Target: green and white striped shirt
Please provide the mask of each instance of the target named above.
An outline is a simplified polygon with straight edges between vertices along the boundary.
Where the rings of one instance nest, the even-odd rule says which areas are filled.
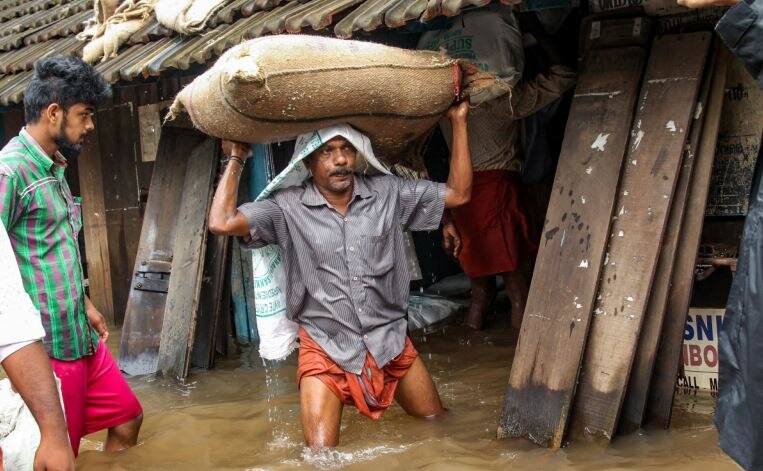
[[[22,129],[19,135],[11,140],[0,152],[0,218],[7,229],[18,263],[25,289],[40,312],[45,334],[44,342],[50,356],[60,360],[75,360],[94,353],[98,344],[98,337],[87,319],[81,259],[77,238],[82,225],[79,198],[73,197],[64,176],[64,167],[55,164],[26,130]]]

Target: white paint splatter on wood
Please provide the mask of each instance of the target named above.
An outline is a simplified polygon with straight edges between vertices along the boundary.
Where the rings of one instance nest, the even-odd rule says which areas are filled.
[[[601,152],[603,152],[607,143],[608,139],[610,135],[609,133],[606,134],[600,133],[597,137],[596,139],[591,146],[592,149],[595,149]]]

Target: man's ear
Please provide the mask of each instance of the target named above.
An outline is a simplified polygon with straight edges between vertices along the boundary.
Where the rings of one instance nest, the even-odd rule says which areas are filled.
[[[47,106],[43,112],[43,114],[51,124],[56,124],[59,119],[60,120],[64,110],[58,103],[52,103]]]

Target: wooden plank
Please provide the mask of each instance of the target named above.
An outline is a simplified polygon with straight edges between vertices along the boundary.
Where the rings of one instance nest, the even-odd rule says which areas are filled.
[[[715,66],[715,52],[709,58],[704,74],[701,89],[691,124],[688,141],[684,149],[683,160],[672,202],[650,295],[629,380],[620,420],[619,433],[629,433],[639,428],[643,420],[654,363],[661,335],[667,301],[671,290],[670,281],[673,271],[675,256],[688,198],[689,189],[695,164],[695,155],[701,132],[710,89],[711,79]]]
[[[228,350],[228,342],[231,330],[232,303],[230,270],[224,273],[223,294],[223,299],[222,308],[219,313],[219,318],[216,325],[216,332],[215,347],[212,353],[213,357],[211,361],[213,365],[215,355],[227,356]],[[228,251],[228,260],[232,259],[232,249],[234,242],[230,241]]]
[[[682,228],[677,247],[673,273],[671,279],[671,294],[669,298],[662,330],[662,339],[656,358],[645,418],[646,423],[665,427],[669,426],[683,338],[684,329],[694,281],[694,269],[701,236],[718,133],[726,80],[726,74],[731,58],[727,49],[722,45],[719,49],[704,121],[696,156],[695,168]]]
[[[526,437],[540,445],[556,447],[561,446],[587,335],[590,314],[596,293],[599,271],[603,261],[622,162],[628,140],[636,97],[644,63],[644,50],[640,48],[592,50],[582,65],[569,116],[540,247],[498,431],[499,437]],[[581,261],[586,261],[588,268],[581,267]]]
[[[226,255],[229,238],[224,236],[218,236],[210,235],[208,240],[206,253],[204,261],[202,283],[193,346],[191,354],[191,365],[197,367],[206,369],[210,368],[214,349],[216,324],[223,301],[222,296],[223,292],[224,272],[227,267]]]
[[[201,134],[181,128],[166,126],[161,135],[160,148],[152,178],[142,226],[140,242],[134,266],[134,275],[145,262],[154,259],[172,260],[176,223],[181,200],[181,194],[187,166],[187,157],[193,148],[206,138]],[[120,368],[127,373],[134,375],[152,373],[156,371],[161,331],[163,323],[166,294],[137,289],[134,282],[131,287],[126,308],[118,361]]]
[[[106,210],[106,217],[107,233],[112,285],[112,295],[114,310],[114,319],[117,326],[123,323],[133,275],[131,269],[134,265],[140,239],[143,215],[140,207],[133,207],[119,210]]]
[[[98,125],[96,129],[98,133],[101,187],[103,191],[104,208],[109,264],[105,268],[110,271],[113,319],[116,324],[122,324],[131,278],[130,268],[134,263],[142,220],[139,198],[139,188],[136,170],[137,162],[137,114],[131,102],[97,110]]]
[[[109,324],[114,325],[115,323],[107,225],[104,198],[101,162],[98,140],[98,134],[94,133],[87,138],[82,152],[78,159],[80,163],[78,167],[82,201],[82,216],[85,245],[85,252],[90,299],[104,316]]]
[[[214,319],[211,333],[212,341],[208,359],[209,369],[214,366],[219,341],[225,343],[227,348],[227,334],[228,330],[226,320],[230,314],[230,300],[229,289],[230,281],[228,277],[228,267],[230,263],[230,254],[231,238],[226,236],[222,262],[219,267],[216,284],[217,294],[217,302],[214,313]],[[227,354],[227,349],[222,354]]]
[[[249,318],[247,300],[243,278],[242,265],[242,253],[246,253],[240,247],[237,243],[233,243],[230,268],[231,290],[234,334],[238,343],[243,344],[251,343],[250,328],[250,322]]]
[[[641,325],[646,309],[670,206],[682,161],[682,156],[700,85],[704,65],[711,38],[710,32],[659,37],[653,42],[631,134],[632,138],[624,165],[610,237],[593,315],[570,424],[571,434],[576,437],[593,436],[610,440],[615,433],[638,341]]]
[[[170,277],[158,354],[158,369],[163,375],[182,379],[187,376],[193,344],[202,280],[203,264],[207,238],[207,218],[212,197],[213,183],[218,161],[218,152],[219,146],[216,140],[209,138],[194,148],[187,160],[187,166],[177,223],[178,228],[173,248],[172,274]]]

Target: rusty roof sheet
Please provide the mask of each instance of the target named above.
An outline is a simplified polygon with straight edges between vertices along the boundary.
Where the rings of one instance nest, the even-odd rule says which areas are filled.
[[[8,75],[0,77],[0,105],[6,106],[21,102],[23,98],[23,94],[27,84],[32,76],[32,71]]]
[[[269,34],[292,33],[331,30],[337,37],[348,38],[358,31],[372,31],[383,26],[395,28],[417,20],[429,20],[442,15],[451,16],[459,14],[464,8],[487,5],[492,0],[228,0],[227,4],[211,20],[206,31],[196,36],[181,36],[163,27],[153,18],[131,37],[116,56],[95,65],[111,83],[160,75],[165,70],[186,70],[194,65],[207,63],[241,41]],[[27,13],[20,17],[8,16],[9,20],[0,19],[4,36],[0,38],[0,55],[0,78],[0,105],[21,102],[24,87],[29,78],[34,60],[59,53],[80,55],[85,43],[78,41],[75,36],[87,19],[93,0],[73,0],[69,4],[69,14],[53,13],[62,6],[45,11],[40,10],[51,4],[61,5],[65,0],[0,0],[0,14],[10,11]],[[16,25],[16,32],[6,33],[6,25]],[[518,3],[514,0],[499,0],[505,3]]]
[[[47,57],[59,54],[72,55],[79,55],[85,43],[77,39],[75,35],[70,37],[55,39],[31,45],[27,47],[0,54],[0,73],[10,74],[14,74],[32,69],[35,61],[41,58]],[[4,92],[0,87],[0,93]]]
[[[8,36],[13,34],[20,33],[31,28],[37,28],[51,24],[67,18],[75,14],[93,7],[93,0],[75,0],[68,3],[62,2],[50,8],[22,16],[13,18],[2,22],[2,29],[0,29],[0,36]]]

